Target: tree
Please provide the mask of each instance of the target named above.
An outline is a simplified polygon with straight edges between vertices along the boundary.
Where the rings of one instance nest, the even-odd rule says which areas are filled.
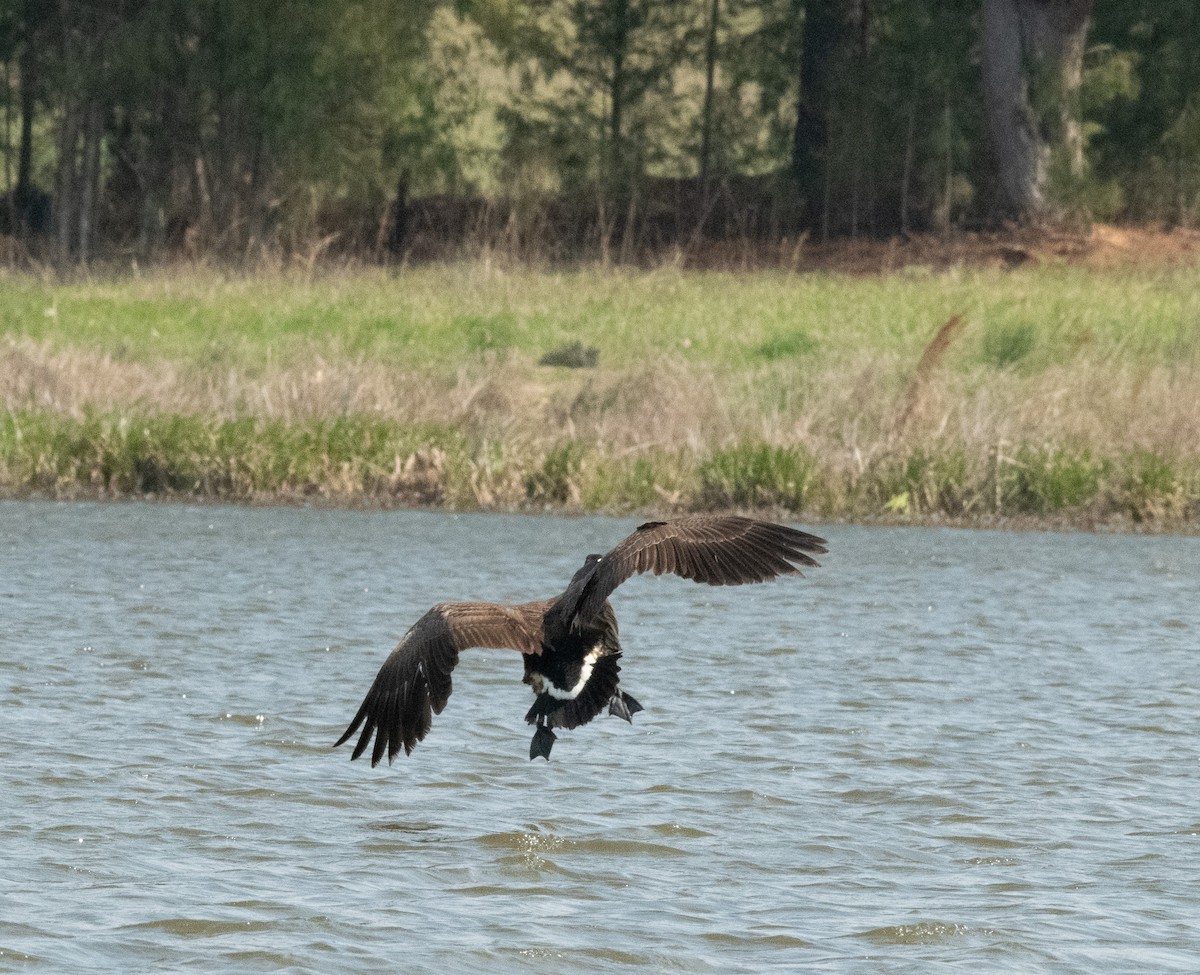
[[[1200,43],[1200,5],[1194,0],[1097,0],[1094,27],[1089,33],[1089,62],[1085,67],[1085,108],[1093,132],[1088,147],[1089,164],[1110,190],[1109,215],[1144,220],[1159,220],[1193,226],[1200,224]]]
[[[715,89],[715,78],[718,50],[718,31],[721,13],[720,0],[711,0],[708,25],[706,29],[705,56],[705,85],[701,121],[701,140],[699,152],[699,180],[707,196],[712,142],[714,93]]]
[[[983,78],[985,109],[996,178],[997,202],[1000,213],[1019,220],[1035,222],[1054,215],[1055,203],[1051,181],[1052,165],[1056,160],[1069,175],[1080,177],[1084,163],[1084,144],[1079,99],[1086,40],[1094,0],[983,0]]]
[[[804,22],[799,71],[799,93],[791,159],[792,170],[806,202],[806,221],[810,228],[823,227],[828,233],[828,211],[826,203],[830,114],[834,111],[837,76],[851,36],[850,3],[846,0],[807,0],[803,11]]]
[[[56,69],[61,105],[58,133],[55,198],[56,260],[61,268],[76,260],[86,266],[91,257],[101,174],[101,155],[104,121],[110,106],[108,94],[111,63],[107,56],[107,48],[112,36],[122,23],[122,11],[97,5],[59,0],[58,13],[60,19]]]
[[[646,144],[653,139],[649,129],[663,120],[647,118],[646,105],[656,91],[668,99],[672,70],[695,44],[700,8],[685,0],[532,0],[525,49],[533,56],[555,102],[542,104],[547,123],[537,127],[552,130],[551,141],[562,144],[568,169],[580,168],[584,183],[597,180],[608,195],[625,196],[643,170]]]
[[[386,238],[387,197],[442,197],[441,243],[451,248],[495,216],[497,226],[528,227],[538,246],[662,247],[708,239],[778,240],[806,229],[818,235],[879,235],[972,223],[993,212],[1031,222],[1067,214],[1200,224],[1200,4],[1186,0],[0,0],[0,62],[4,88],[0,233],[25,233],[30,254],[66,265],[124,252],[152,255],[163,247],[229,255],[338,246],[364,254]]]
[[[5,168],[6,186],[9,190],[2,225],[13,232],[44,231],[50,218],[49,196],[33,183],[33,134],[39,91],[39,62],[53,25],[49,22],[55,10],[43,0],[8,0],[0,4],[0,56],[6,63],[5,81],[10,85],[6,95]],[[16,66],[16,88],[20,119],[15,184],[11,167],[12,66]]]

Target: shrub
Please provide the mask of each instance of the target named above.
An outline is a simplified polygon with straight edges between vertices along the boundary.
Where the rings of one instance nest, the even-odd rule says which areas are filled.
[[[1108,469],[1108,462],[1094,457],[1085,449],[1023,447],[1018,451],[1013,463],[1003,466],[996,476],[1000,479],[1000,496],[1003,504],[1020,512],[1042,514],[1082,507],[1094,501],[1100,492],[1102,482]]]
[[[700,465],[701,491],[699,502],[703,507],[745,507],[778,506],[795,511],[803,508],[813,482],[816,469],[815,459],[804,448],[775,446],[762,443],[744,443],[717,452]]]
[[[539,468],[532,472],[526,479],[526,493],[530,500],[561,504],[569,503],[576,504],[580,501],[581,493],[580,477],[584,452],[582,445],[575,441],[566,441],[555,446],[545,455]]]
[[[876,502],[894,512],[918,514],[929,511],[943,511],[950,514],[960,514],[970,509],[978,492],[972,489],[970,467],[966,453],[960,449],[948,449],[942,453],[933,453],[918,447],[906,456],[882,461],[873,472],[872,483]]]
[[[1171,461],[1154,452],[1141,451],[1128,458],[1120,489],[1123,505],[1135,521],[1142,522],[1172,517],[1181,514],[1186,505],[1186,499],[1180,474]]]

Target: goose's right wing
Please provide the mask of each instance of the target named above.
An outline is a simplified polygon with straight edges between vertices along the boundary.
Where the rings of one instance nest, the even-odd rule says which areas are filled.
[[[407,633],[385,661],[354,718],[334,747],[345,743],[362,725],[362,731],[350,758],[357,759],[376,736],[370,763],[375,766],[386,753],[389,764],[402,747],[407,755],[429,731],[433,715],[443,711],[452,690],[451,674],[461,651],[471,647],[516,649],[526,656],[541,654],[543,618],[548,602],[539,602],[514,605],[463,602],[438,604],[428,611]]]

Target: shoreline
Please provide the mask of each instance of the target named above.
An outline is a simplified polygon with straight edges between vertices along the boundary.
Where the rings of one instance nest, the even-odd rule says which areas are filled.
[[[16,491],[0,488],[0,503],[129,505],[127,504],[184,505],[199,507],[278,508],[374,513],[405,512],[452,515],[496,515],[567,518],[595,517],[652,520],[664,520],[690,513],[685,511],[661,509],[617,510],[588,510],[566,507],[536,507],[454,508],[398,503],[380,498],[338,498],[296,494],[234,498],[194,494],[110,494],[86,491],[53,497],[36,490]],[[1137,522],[1124,517],[1101,519],[1067,514],[1050,517],[1014,515],[963,517],[937,513],[909,518],[884,515],[857,517],[830,517],[808,512],[737,508],[728,510],[708,509],[704,512],[736,514],[789,524],[849,527],[942,529],[977,532],[1086,534],[1134,537],[1200,537],[1200,522],[1189,520],[1154,522]]]
[[[387,273],[353,269],[303,281],[285,274],[232,279],[198,268],[158,272],[135,280],[50,283],[16,278],[0,296],[0,496],[62,498],[147,497],[373,508],[623,514],[726,510],[775,512],[817,521],[1155,533],[1200,531],[1200,265],[1102,269],[1066,265],[903,272],[863,277],[827,274],[503,270],[459,264]]]
[[[359,512],[423,512],[432,514],[549,516],[561,518],[600,517],[653,520],[700,512],[734,513],[786,523],[833,526],[922,528],[1025,533],[1076,533],[1131,536],[1200,536],[1200,517],[1176,517],[1140,521],[1121,511],[1104,514],[1081,510],[1063,510],[1045,514],[983,512],[965,515],[934,510],[903,515],[889,512],[836,513],[771,506],[686,507],[670,506],[585,508],[567,503],[533,502],[484,506],[459,506],[403,500],[389,494],[331,494],[316,490],[280,490],[241,495],[177,491],[119,491],[77,484],[52,493],[36,487],[0,484],[0,502],[59,504],[136,504],[305,509]]]

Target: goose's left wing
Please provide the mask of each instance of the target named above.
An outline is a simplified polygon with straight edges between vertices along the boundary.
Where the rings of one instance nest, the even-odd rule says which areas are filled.
[[[737,516],[698,515],[665,522],[645,523],[598,561],[577,603],[575,616],[585,619],[595,618],[614,589],[633,575],[646,572],[669,573],[710,585],[736,585],[766,581],[780,575],[800,573],[799,566],[819,566],[812,555],[827,552],[825,539],[784,525]]]

